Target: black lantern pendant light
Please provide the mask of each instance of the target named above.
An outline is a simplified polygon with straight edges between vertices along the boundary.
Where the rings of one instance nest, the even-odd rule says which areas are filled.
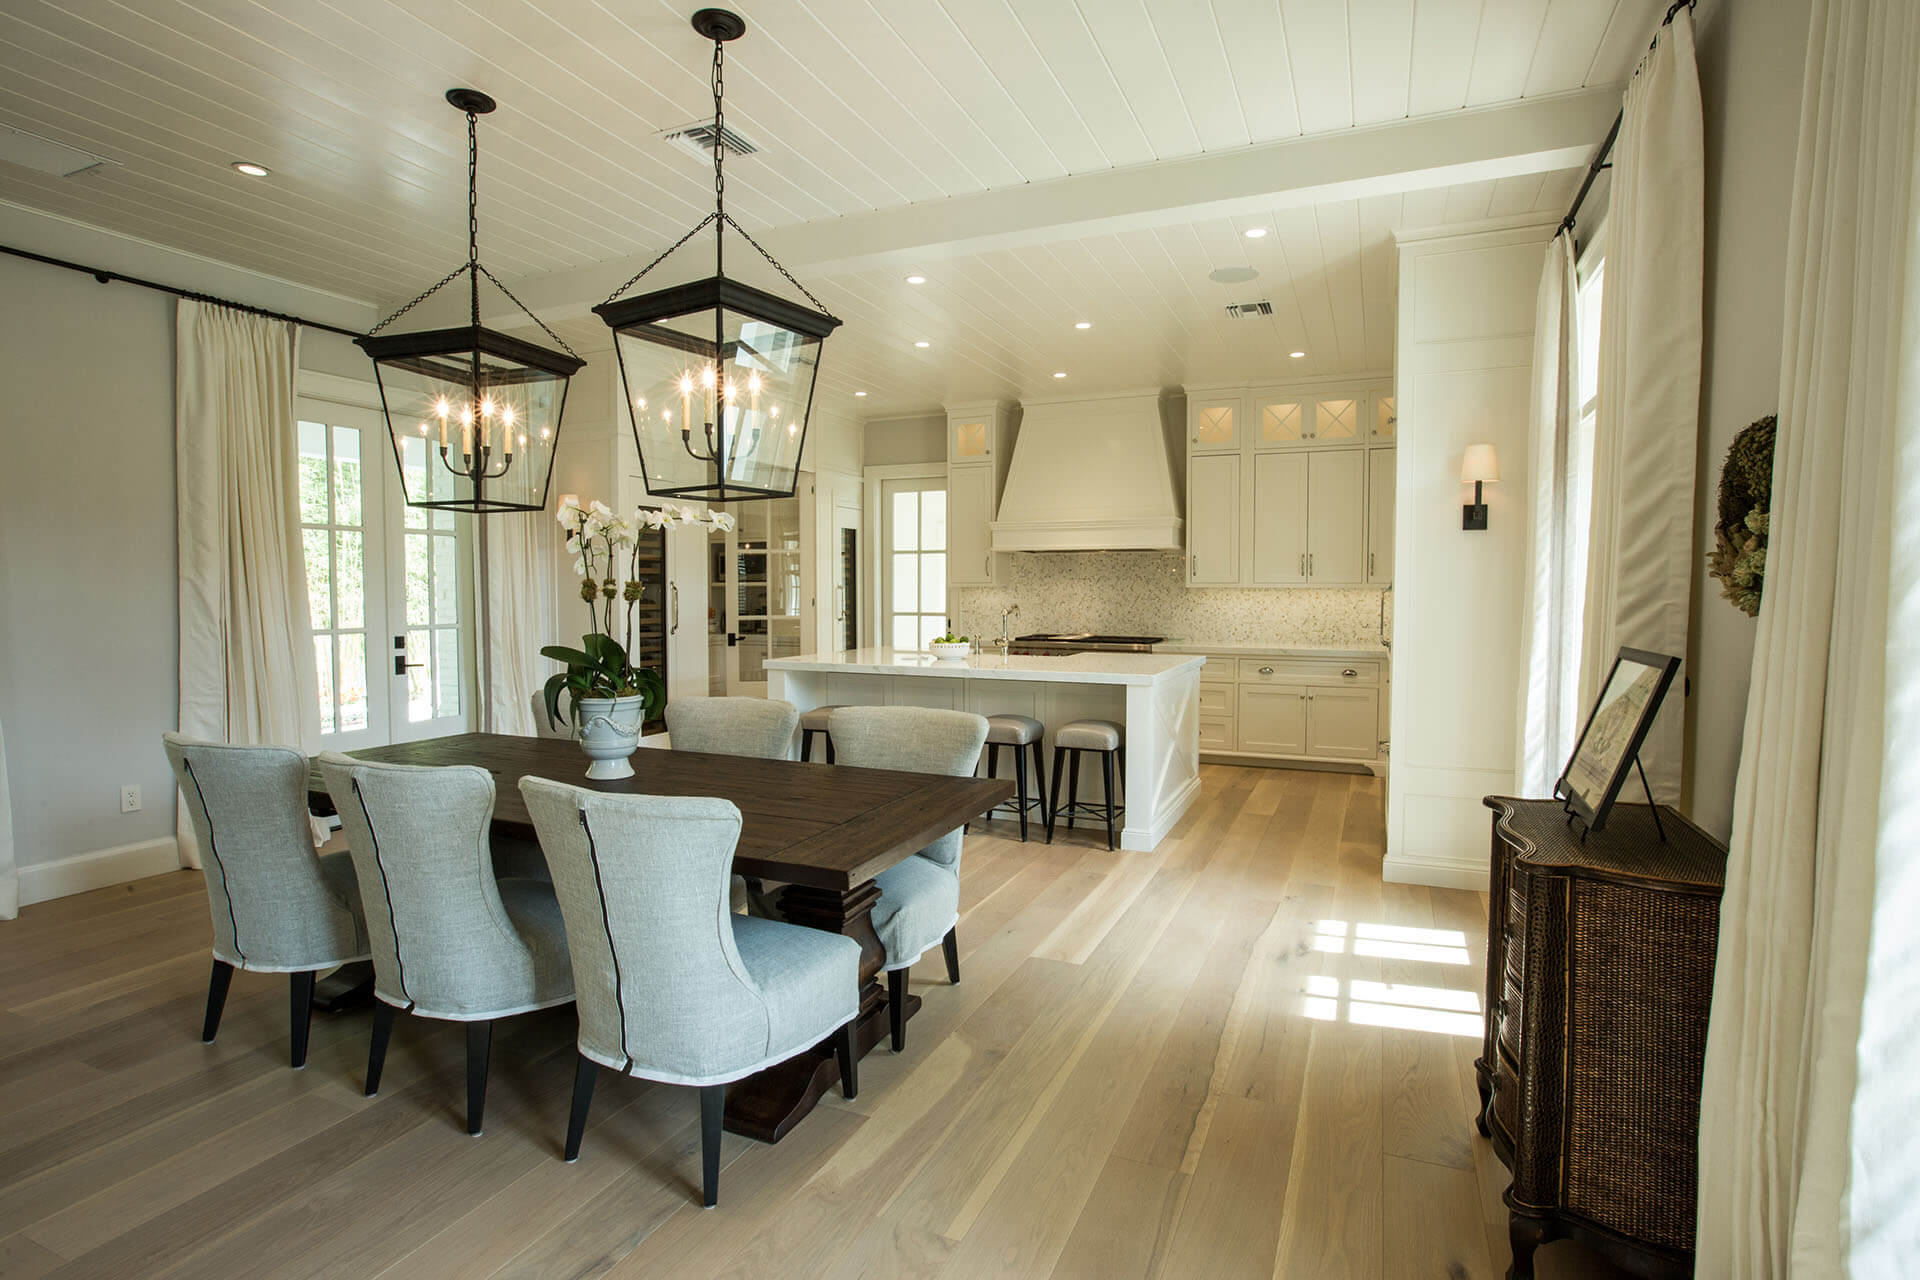
[[[455,87],[445,94],[449,103],[466,114],[468,134],[468,261],[355,341],[373,360],[407,505],[485,513],[544,509],[569,379],[586,363],[510,293],[477,258],[477,116],[495,110],[495,100],[476,90]],[[469,276],[470,320],[466,326],[379,336],[382,330],[463,274]],[[481,326],[478,281],[482,274],[564,350],[564,354]]]
[[[841,323],[724,210],[724,48],[747,29],[738,14],[705,8],[692,16],[693,30],[712,42],[714,212],[594,309],[612,330],[647,490],[656,496],[697,498],[713,502],[792,496],[805,440],[822,341]],[[715,233],[715,274],[709,278],[626,299],[619,296],[711,223]],[[730,226],[812,303],[815,310],[725,277],[724,233]]]

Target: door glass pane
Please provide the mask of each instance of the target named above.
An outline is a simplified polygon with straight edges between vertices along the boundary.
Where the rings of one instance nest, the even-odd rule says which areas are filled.
[[[912,650],[919,647],[919,620],[917,615],[896,615],[891,619],[892,627],[891,645],[895,648],[906,650]]]
[[[352,427],[334,427],[333,432],[334,453],[333,464],[334,487],[333,496],[333,519],[336,524],[357,526],[362,523],[360,442],[362,433]]]
[[[313,637],[318,682],[320,725],[321,734],[335,733],[335,705],[332,652],[333,639],[330,635],[320,634]]]
[[[946,606],[946,557],[942,552],[921,555],[920,596],[920,611],[945,614]]]
[[[924,491],[920,496],[922,516],[920,549],[928,551],[945,550],[947,545],[946,514],[947,510],[947,494],[944,489]]]
[[[365,633],[340,633],[339,640],[339,679],[340,685],[339,726],[342,731],[366,729],[368,722],[367,655]]]
[[[432,589],[431,536],[410,532],[405,537],[405,567],[406,571],[405,604],[406,621],[409,626],[425,626],[431,621]]]
[[[323,529],[306,528],[302,533],[310,609],[310,628],[317,632],[326,631],[332,624],[332,591],[327,532]]]
[[[319,423],[303,421],[298,424],[299,454],[299,492],[302,523],[326,524],[328,511],[326,427]]]
[[[913,612],[919,610],[919,576],[917,555],[896,553],[892,557],[893,570],[892,597],[892,608],[898,612]]]
[[[920,639],[917,648],[924,650],[945,631],[945,619],[923,615],[920,620]]]
[[[919,549],[918,516],[920,493],[908,491],[893,494],[892,531],[893,545],[896,550],[915,550]]]
[[[339,610],[336,625],[342,628],[358,628],[364,626],[365,588],[363,534],[356,530],[340,530],[335,533],[334,572],[339,594]]]
[[[435,680],[436,714],[442,716],[459,715],[461,674],[460,663],[460,638],[458,630],[450,627],[435,630],[434,676]]]
[[[433,711],[432,670],[432,657],[430,647],[430,632],[423,629],[410,629],[406,634],[406,654],[408,686],[408,721],[417,722],[432,718]]]
[[[444,625],[455,625],[459,621],[458,598],[459,579],[457,562],[458,550],[457,539],[441,535],[434,537],[434,568],[433,577],[434,623]]]

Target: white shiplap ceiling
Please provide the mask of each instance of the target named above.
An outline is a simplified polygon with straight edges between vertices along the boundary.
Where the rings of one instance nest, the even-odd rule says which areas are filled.
[[[471,83],[502,102],[481,127],[482,256],[518,286],[608,263],[609,289],[629,260],[668,245],[710,208],[709,172],[658,134],[708,115],[707,52],[678,5],[634,0],[5,0],[0,5],[0,122],[113,160],[67,179],[0,162],[0,198],[342,295],[387,303],[440,277],[464,254],[465,129],[440,92]],[[769,0],[739,5],[751,28],[728,56],[728,121],[763,149],[728,166],[728,207],[749,228],[785,228],[1375,125],[1560,94],[1624,80],[1660,17],[1661,0]],[[1309,349],[1312,374],[1385,368],[1391,361],[1390,276],[1380,272],[1391,227],[1556,207],[1571,190],[1566,174],[1533,174],[1270,210],[1265,241],[1235,234],[1260,209],[946,256],[911,293],[892,264],[802,275],[848,322],[831,365],[834,391],[865,385],[873,413],[924,407],[948,396],[1064,390],[1048,366],[1074,360],[1073,385],[1224,377],[1264,345]],[[1224,291],[1205,271],[1241,260],[1264,272],[1255,287]],[[1276,304],[1271,320],[1225,322],[1221,306],[1252,294]],[[227,167],[236,158],[267,164],[271,177],[249,180]],[[561,331],[603,344],[602,331],[568,318]],[[924,352],[898,339],[911,329],[936,343]],[[1078,348],[1049,337],[1063,322]]]

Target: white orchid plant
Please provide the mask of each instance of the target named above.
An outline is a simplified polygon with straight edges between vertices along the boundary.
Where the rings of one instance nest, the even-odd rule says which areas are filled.
[[[636,627],[635,615],[645,589],[638,576],[639,536],[642,530],[660,530],[677,526],[699,526],[724,533],[735,526],[735,518],[727,513],[682,506],[637,509],[631,517],[619,516],[597,499],[584,508],[572,498],[562,501],[555,515],[566,532],[566,548],[580,577],[580,596],[589,611],[590,627],[579,649],[554,644],[541,648],[542,655],[566,665],[566,670],[551,677],[545,685],[544,698],[549,721],[553,726],[571,718],[582,698],[644,697],[644,719],[654,719],[665,703],[665,687],[657,671],[634,664],[632,650]],[[568,712],[561,711],[561,694],[568,696]],[[616,619],[623,624],[619,637],[615,633]]]

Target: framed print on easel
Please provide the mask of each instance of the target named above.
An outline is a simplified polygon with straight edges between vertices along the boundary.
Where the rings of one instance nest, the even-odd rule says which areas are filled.
[[[1617,656],[1562,775],[1555,786],[1555,796],[1562,799],[1570,817],[1580,817],[1586,833],[1602,829],[1630,768],[1639,770],[1652,815],[1664,841],[1665,835],[1638,753],[1680,664],[1680,657],[1623,647]]]

